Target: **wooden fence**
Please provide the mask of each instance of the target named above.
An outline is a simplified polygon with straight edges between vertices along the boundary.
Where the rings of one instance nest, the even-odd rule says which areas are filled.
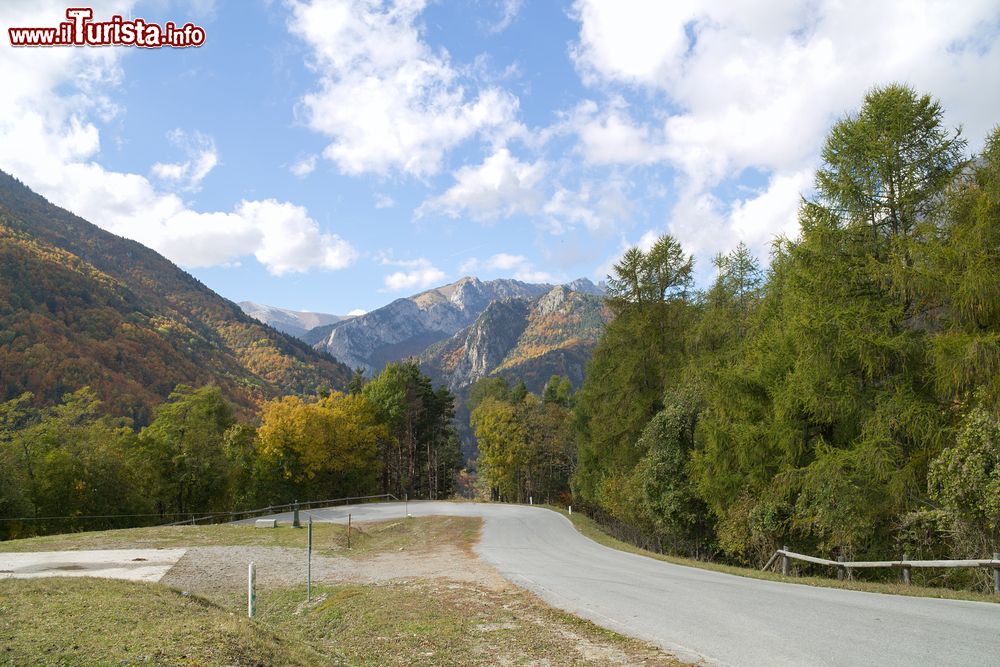
[[[994,553],[992,559],[944,560],[909,560],[906,554],[899,561],[855,561],[833,560],[792,552],[786,546],[774,552],[761,571],[765,571],[780,560],[782,574],[786,576],[790,575],[790,559],[836,568],[837,579],[850,578],[852,570],[870,568],[893,568],[902,570],[902,579],[905,584],[911,584],[912,568],[988,568],[994,570],[994,593],[1000,596],[1000,553]]]

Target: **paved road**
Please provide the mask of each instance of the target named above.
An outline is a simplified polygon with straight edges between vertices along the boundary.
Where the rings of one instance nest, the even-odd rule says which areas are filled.
[[[685,659],[732,665],[1000,665],[1000,604],[903,597],[756,580],[670,564],[604,547],[582,536],[565,517],[543,508],[493,504],[431,502],[410,502],[411,516],[440,515],[478,516],[486,519],[477,553],[511,581],[535,592],[550,604],[589,619],[602,626],[655,643]],[[400,518],[404,512],[402,503],[383,503],[309,511],[316,521],[346,522],[349,511],[357,522]],[[287,513],[278,520],[291,521]]]

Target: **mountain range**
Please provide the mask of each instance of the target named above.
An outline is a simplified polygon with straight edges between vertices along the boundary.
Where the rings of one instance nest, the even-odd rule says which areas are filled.
[[[305,311],[296,311],[257,303],[250,301],[242,301],[238,304],[244,313],[278,330],[300,339],[308,332],[317,328],[337,323],[352,317]]]
[[[506,298],[536,298],[551,289],[551,285],[536,285],[508,279],[501,279],[485,282],[473,277],[466,277],[448,285],[425,291],[413,296],[399,299],[359,317],[332,325],[326,337],[315,344],[315,348],[324,350],[353,368],[362,368],[370,374],[381,370],[387,362],[418,356],[429,346],[470,325],[494,301]]]
[[[57,402],[64,394],[89,384],[113,413],[130,417],[138,424],[149,423],[153,408],[180,383],[194,385],[217,384],[240,409],[251,410],[260,399],[290,393],[313,393],[318,387],[345,388],[352,371],[329,356],[244,314],[236,304],[223,298],[164,257],[134,241],[118,237],[49,202],[6,173],[0,172],[0,402],[30,390],[40,404]]]
[[[315,313],[304,313],[246,302],[240,304],[244,311],[276,328],[283,329],[354,368],[360,368],[370,375],[379,371],[389,362],[410,358],[418,359],[425,373],[457,394],[480,378],[498,373],[512,381],[523,380],[531,391],[540,392],[551,375],[563,375],[579,387],[591,351],[610,316],[602,301],[603,289],[584,278],[563,285],[535,284],[507,279],[485,281],[466,276],[456,282],[396,300],[376,310],[351,318]],[[301,332],[307,323],[324,319],[334,320]]]
[[[471,325],[462,329],[450,337],[427,348],[419,357],[422,367],[428,375],[457,392],[481,378],[493,375],[505,376],[511,382],[523,380],[529,390],[540,394],[551,375],[567,376],[575,387],[582,383],[586,363],[606,324],[610,319],[610,314],[601,297],[589,291],[577,291],[568,285],[554,286],[541,296],[534,298],[505,298],[491,302]]]

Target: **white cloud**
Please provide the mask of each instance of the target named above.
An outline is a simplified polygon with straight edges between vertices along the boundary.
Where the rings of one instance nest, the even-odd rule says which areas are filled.
[[[549,272],[538,270],[529,267],[520,269],[514,273],[515,279],[525,282],[534,283],[552,283],[557,282],[555,278]]]
[[[514,255],[506,253],[499,253],[488,259],[485,263],[486,268],[496,270],[508,270],[525,265],[527,261],[523,255]]]
[[[573,122],[580,141],[580,148],[587,162],[596,165],[635,164],[650,164],[664,160],[668,156],[662,137],[656,137],[656,130],[636,123],[629,117],[626,103],[619,97],[611,100],[604,112],[599,114],[597,105],[591,101],[581,103],[575,112]]]
[[[202,180],[219,164],[219,157],[213,139],[199,132],[187,133],[180,129],[175,129],[167,135],[170,141],[184,152],[189,159],[181,163],[155,163],[151,168],[153,175],[160,180],[175,185],[184,191],[195,192],[200,190]]]
[[[375,198],[374,204],[377,209],[393,208],[396,204],[395,200],[390,196],[383,193],[378,193]]]
[[[581,225],[593,232],[606,233],[618,227],[630,218],[632,206],[626,195],[628,184],[620,178],[612,177],[602,183],[596,184],[590,181],[584,181],[578,189],[574,190],[559,186],[543,208],[551,232],[559,234]]]
[[[332,270],[345,268],[354,262],[358,254],[352,246],[335,234],[322,233],[317,223],[309,217],[306,208],[288,203],[270,199],[262,201],[243,201],[236,212],[261,234],[261,242],[253,253],[259,262],[265,265],[272,274],[279,275],[289,272],[300,272],[313,267]]]
[[[498,253],[485,260],[481,261],[474,257],[469,258],[460,265],[459,271],[464,274],[476,272],[480,270],[488,272],[490,276],[502,275],[511,276],[518,280],[537,283],[551,283],[557,281],[550,273],[535,269],[532,263],[525,256],[506,253]]]
[[[798,231],[797,217],[801,195],[810,191],[813,181],[813,169],[807,169],[788,175],[774,175],[765,189],[754,197],[735,201],[729,213],[729,219],[733,234],[757,252],[758,256],[766,256],[767,248],[776,233],[789,237],[794,237]]]
[[[637,0],[622,0],[612,3],[583,0],[574,3],[574,12],[581,24],[580,41],[572,50],[572,55],[582,73],[591,81],[601,78],[616,79],[638,84],[655,84],[669,73],[668,69],[689,47],[684,25],[689,22],[696,2],[665,2]]]
[[[318,157],[315,155],[310,155],[300,159],[293,164],[290,168],[291,173],[299,178],[303,178],[313,172],[316,168]]]
[[[803,173],[813,168],[830,123],[859,104],[870,87],[900,80],[941,98],[948,126],[963,124],[974,148],[996,120],[995,110],[1000,107],[1000,49],[997,38],[1000,7],[994,0],[970,0],[960,3],[903,0],[821,0],[814,2],[731,3],[576,0],[573,13],[580,23],[579,39],[570,50],[583,81],[602,90],[640,92],[647,99],[658,100],[665,114],[636,121],[614,92],[602,112],[581,104],[573,119],[584,159],[593,164],[648,164],[662,161],[679,169],[682,193],[671,220],[671,229],[684,241],[711,250],[726,250],[738,238],[761,239],[788,229],[785,213],[797,207],[799,192],[809,184]],[[750,167],[770,177],[769,187],[756,204],[744,200],[728,211],[710,196],[716,185],[737,176]]]
[[[501,32],[511,25],[519,12],[523,4],[523,0],[500,0],[502,15],[500,19],[490,27],[490,32],[495,33]]]
[[[441,283],[444,279],[446,274],[434,266],[425,257],[414,260],[385,261],[381,263],[389,263],[401,266],[411,270],[394,272],[384,277],[383,281],[386,288],[391,291],[399,291],[407,289],[427,288]]]
[[[117,48],[49,49],[22,49],[0,48],[0,78],[4,83],[4,95],[0,97],[0,168],[16,176],[49,200],[114,233],[137,240],[185,267],[233,265],[242,257],[253,255],[274,275],[317,268],[333,269],[348,265],[357,254],[349,244],[331,233],[323,233],[302,207],[270,200],[239,203],[232,211],[202,212],[193,210],[174,192],[160,190],[144,175],[107,170],[96,162],[101,150],[100,132],[92,119],[110,120],[119,111],[106,95],[123,80],[118,60],[125,50]],[[219,162],[211,140],[200,135],[180,132],[170,135],[189,156],[184,162],[160,162],[152,172],[170,186],[192,190]],[[52,26],[65,18],[65,4],[29,2],[4,3],[4,24]],[[131,2],[99,2],[94,8],[96,17],[130,12]]]
[[[470,275],[476,273],[480,267],[480,263],[477,257],[468,257],[459,264],[458,272],[463,275]]]
[[[170,163],[155,163],[151,168],[153,175],[160,179],[172,181],[179,181],[183,179],[186,172],[186,166],[182,164]]]
[[[540,160],[533,163],[525,163],[512,156],[507,148],[501,148],[476,166],[464,166],[454,173],[456,183],[441,195],[423,202],[416,212],[418,218],[432,211],[439,211],[453,219],[465,214],[476,220],[485,221],[522,214],[529,214],[538,210],[542,198],[537,188],[545,172],[545,164]]]
[[[397,0],[384,3],[367,0],[290,0],[290,31],[305,41],[312,51],[313,66],[320,78],[318,89],[302,98],[301,111],[307,126],[333,140],[322,153],[346,174],[402,172],[419,177],[438,173],[445,152],[476,135],[510,134],[519,103],[513,95],[493,86],[468,94],[446,50],[434,50],[422,41],[416,22],[425,5],[424,0]]]

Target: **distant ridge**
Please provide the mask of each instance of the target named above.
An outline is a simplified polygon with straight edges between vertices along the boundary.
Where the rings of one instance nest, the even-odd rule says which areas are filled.
[[[352,317],[304,311],[296,311],[248,301],[242,301],[237,305],[248,315],[278,330],[301,339],[311,330],[336,323]]]
[[[538,298],[507,298],[492,302],[474,322],[451,337],[428,348],[420,357],[421,365],[430,376],[442,382],[453,391],[459,391],[485,376],[498,375],[513,381],[522,379],[530,390],[540,394],[551,375],[566,376],[577,388],[582,382],[587,360],[611,316],[600,295],[587,291],[578,291],[570,288],[576,282],[557,286]]]
[[[509,279],[482,281],[474,277],[464,277],[456,282],[393,301],[385,306],[357,317],[328,326],[322,339],[316,342],[315,347],[326,351],[353,368],[361,367],[371,374],[381,370],[386,363],[420,355],[427,347],[452,335],[473,322],[495,300],[506,298],[537,298],[553,287],[547,284],[537,285]]]

